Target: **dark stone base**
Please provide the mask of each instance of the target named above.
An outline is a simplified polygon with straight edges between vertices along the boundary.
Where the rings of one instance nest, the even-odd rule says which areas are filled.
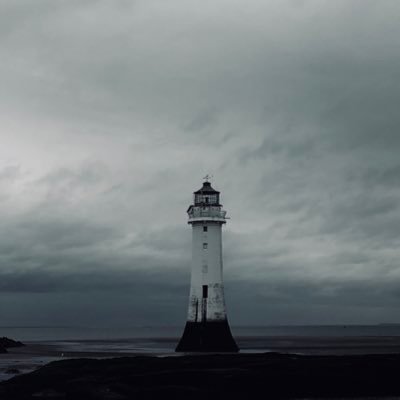
[[[187,322],[181,339],[175,351],[178,352],[238,352],[239,350],[231,333],[227,320],[223,321],[204,322]]]

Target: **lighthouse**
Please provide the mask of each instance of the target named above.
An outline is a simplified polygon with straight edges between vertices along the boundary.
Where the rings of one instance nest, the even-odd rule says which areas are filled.
[[[192,228],[192,255],[191,282],[188,313],[185,329],[176,349],[177,352],[235,352],[239,350],[232,336],[228,322],[224,294],[223,275],[222,240],[222,227],[226,222],[226,213],[220,203],[220,193],[212,188],[207,175],[201,189],[194,193],[193,204],[189,206],[187,212],[189,217],[188,222]]]

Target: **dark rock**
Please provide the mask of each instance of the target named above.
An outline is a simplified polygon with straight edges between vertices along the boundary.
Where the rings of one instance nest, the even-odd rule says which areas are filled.
[[[2,347],[6,349],[6,348],[10,348],[23,347],[24,345],[23,343],[19,341],[15,341],[6,337],[2,337],[1,339],[0,337],[0,348]]]
[[[7,351],[1,344],[0,346],[0,354],[8,353],[7,352]]]
[[[284,399],[303,398],[314,399],[335,398],[400,397],[400,382],[398,378],[398,372],[400,368],[400,354],[383,355],[341,356],[305,356],[285,354],[267,354],[230,354],[190,355],[179,357],[131,357],[108,359],[72,359],[53,362],[29,374],[21,375],[0,383],[0,399],[14,400],[18,399],[31,400],[39,398],[94,399],[187,399],[242,399],[249,398]]]
[[[43,398],[48,399],[65,398],[66,396],[66,394],[64,393],[58,392],[51,389],[45,389],[45,390],[33,394],[33,397],[36,398],[40,399]]]
[[[16,368],[9,368],[4,372],[7,374],[11,374],[16,375],[14,374],[18,374],[21,372]]]

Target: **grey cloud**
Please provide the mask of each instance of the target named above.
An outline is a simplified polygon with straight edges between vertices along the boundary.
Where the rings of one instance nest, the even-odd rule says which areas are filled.
[[[245,5],[226,1],[204,2],[200,8],[189,2],[126,1],[40,2],[0,2],[1,109],[0,188],[0,296],[9,301],[33,292],[53,319],[56,312],[44,300],[58,299],[71,319],[81,300],[101,320],[94,301],[82,299],[87,291],[109,312],[131,305],[140,320],[161,318],[156,303],[168,299],[174,319],[184,318],[186,303],[185,285],[189,283],[190,227],[186,226],[185,210],[205,173],[215,174],[214,186],[222,192],[222,200],[231,218],[224,232],[226,287],[231,318],[238,322],[326,322],[333,313],[337,321],[380,322],[380,318],[397,320],[397,271],[399,180],[399,55],[397,48],[399,3],[389,0],[375,1],[251,1]],[[69,310],[64,295],[72,291],[75,297]],[[148,310],[147,317],[137,304],[148,289],[142,307]],[[107,304],[100,294],[117,298]],[[21,299],[18,315],[24,317]]]
[[[83,262],[78,266],[76,261],[73,267],[59,271],[49,268],[38,269],[16,273],[2,273],[0,286],[2,293],[58,293],[103,292],[107,297],[115,292],[135,293],[136,297],[147,296],[153,296],[159,298],[178,291],[187,293],[187,274],[181,274],[178,270],[163,271],[146,264],[147,270],[129,270],[115,269],[113,265],[108,265],[108,269],[102,268],[100,264],[88,265]],[[100,268],[97,272],[95,267]]]
[[[212,127],[218,120],[218,111],[215,107],[213,108],[209,108],[200,113],[191,120],[188,124],[183,127],[183,130],[188,131],[194,131],[194,132],[203,130],[206,128]]]
[[[2,181],[2,183],[9,181],[12,181],[16,179],[20,174],[21,173],[20,168],[19,166],[9,165],[11,166],[4,167],[0,172],[0,181]]]
[[[387,166],[374,166],[368,167],[361,171],[361,173],[355,174],[357,173],[349,174],[349,180],[353,181],[357,180],[362,183],[367,187],[382,187],[383,190],[392,188],[397,189],[400,185],[400,165],[395,164]]]

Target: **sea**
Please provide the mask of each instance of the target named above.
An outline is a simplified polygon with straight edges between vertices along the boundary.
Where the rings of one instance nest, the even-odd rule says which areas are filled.
[[[85,340],[97,340],[95,339],[108,340],[130,338],[179,338],[183,331],[184,325],[180,326],[153,326],[107,327],[67,326],[0,326],[0,336],[5,336],[13,338],[16,340],[39,341],[58,340],[72,340],[76,339]],[[400,324],[391,324],[364,325],[282,325],[260,326],[231,326],[231,330],[233,335],[240,338],[247,337],[270,337],[283,336],[316,337],[328,337],[349,336],[353,337],[376,336],[400,336]]]
[[[322,351],[324,346],[326,351],[330,351],[329,346],[335,345],[334,351],[340,351],[339,347],[349,343],[355,347],[381,344],[388,346],[398,338],[400,339],[400,324],[379,324],[377,325],[297,325],[261,326],[231,326],[232,333],[242,351],[269,351],[279,348],[297,348],[302,346],[313,347]],[[96,348],[100,347],[104,351],[136,351],[153,353],[158,352],[166,353],[173,352],[183,330],[183,326],[148,326],[114,327],[58,326],[0,326],[0,337],[5,336],[28,343],[44,344],[69,343],[81,344],[82,348],[92,348],[96,343]]]
[[[183,331],[183,326],[147,326],[117,327],[55,326],[0,326],[0,337],[4,336],[21,341],[28,346],[16,349],[9,349],[9,354],[0,354],[0,381],[21,373],[29,372],[49,362],[67,358],[87,357],[102,358],[124,356],[147,355],[162,357],[183,355],[175,352],[175,348]],[[400,324],[381,324],[377,325],[318,325],[296,326],[231,326],[232,333],[242,353],[255,353],[274,352],[304,355],[331,355],[400,353]]]

